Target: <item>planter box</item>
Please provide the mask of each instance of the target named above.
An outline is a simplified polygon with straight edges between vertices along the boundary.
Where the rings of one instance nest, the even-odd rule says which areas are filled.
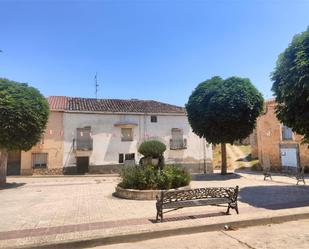
[[[167,190],[143,190],[129,189],[125,189],[118,186],[114,189],[116,189],[116,192],[113,194],[117,197],[126,199],[139,200],[156,200],[156,196],[159,195],[160,195],[161,191],[165,191]],[[190,189],[190,185],[182,187],[175,189],[170,189],[167,191],[175,190],[186,190]]]

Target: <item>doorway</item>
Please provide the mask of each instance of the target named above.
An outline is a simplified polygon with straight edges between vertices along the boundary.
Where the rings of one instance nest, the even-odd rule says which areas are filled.
[[[8,176],[15,175],[20,175],[21,167],[21,151],[10,151],[8,152],[7,169],[7,174]]]
[[[290,145],[285,144],[287,145],[282,145],[280,146],[280,150],[281,164],[283,168],[289,170],[296,171],[299,166],[299,153],[298,146],[293,144],[288,144]]]
[[[89,172],[89,157],[77,157],[77,173],[80,174],[84,174],[88,172]]]

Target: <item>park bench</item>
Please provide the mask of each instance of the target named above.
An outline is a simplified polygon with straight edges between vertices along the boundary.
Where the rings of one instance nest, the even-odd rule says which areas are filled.
[[[223,204],[227,204],[227,209],[226,214],[228,214],[231,208],[236,210],[237,214],[239,213],[238,210],[237,200],[239,188],[237,185],[235,188],[231,187],[219,187],[199,188],[187,190],[183,190],[161,191],[160,196],[157,196],[156,208],[157,210],[156,221],[158,221],[160,216],[161,223],[163,220],[163,209],[172,209],[165,212],[168,212],[182,208],[189,207],[201,206],[210,205],[219,206]]]
[[[297,183],[296,185],[300,184],[299,183],[299,182],[303,182],[304,186],[306,184],[305,182],[304,173],[305,167],[302,167],[297,169],[296,177]]]
[[[304,186],[306,184],[305,181],[305,177],[304,170],[305,172],[305,167],[298,167],[294,169],[281,170],[283,171],[281,172],[289,176],[295,176],[297,182],[296,185],[300,184],[299,183],[299,182],[303,182]],[[263,156],[263,165],[262,163],[264,179],[265,181],[268,177],[269,178],[272,180],[272,176],[270,170],[271,169],[270,165],[270,161],[268,155],[267,156]]]

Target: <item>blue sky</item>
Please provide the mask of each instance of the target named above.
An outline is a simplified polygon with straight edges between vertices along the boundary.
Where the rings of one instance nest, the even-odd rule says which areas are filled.
[[[179,105],[184,105],[192,91],[199,83],[215,75],[223,77],[237,76],[250,78],[252,82],[263,94],[267,98],[271,97],[271,82],[269,76],[274,67],[278,56],[288,45],[294,34],[304,31],[309,24],[309,1],[290,0],[268,1],[234,1],[230,0],[222,1],[147,1],[119,1],[115,0],[107,1],[0,1],[0,50],[0,76],[26,83],[38,88],[45,95],[61,95],[87,97],[94,97],[94,74],[98,72],[99,89],[98,98],[152,99]]]

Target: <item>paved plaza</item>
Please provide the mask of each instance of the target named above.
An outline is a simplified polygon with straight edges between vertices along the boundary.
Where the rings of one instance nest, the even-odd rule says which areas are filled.
[[[278,224],[262,226],[257,226],[248,228],[225,231],[219,231],[203,233],[199,233],[188,235],[175,236],[164,238],[154,239],[132,243],[127,243],[104,246],[95,247],[95,249],[119,249],[123,248],[130,249],[145,249],[143,248],[152,249],[188,249],[192,248],[197,249],[269,249],[288,248],[307,249],[309,244],[309,220],[303,220],[301,221],[295,221]]]
[[[234,209],[229,216],[224,215],[225,207],[218,207],[212,206],[187,208],[166,214],[165,223],[154,223],[155,213],[155,201],[139,201],[120,199],[113,196],[114,189],[120,179],[116,176],[85,176],[41,177],[9,177],[7,187],[0,190],[0,215],[1,219],[0,228],[0,247],[5,248],[30,245],[50,241],[63,241],[100,236],[110,236],[114,234],[124,234],[128,232],[133,232],[164,229],[199,224],[206,222],[224,222],[269,212],[299,209],[309,207],[309,186],[296,186],[293,178],[279,175],[273,177],[275,181],[263,181],[263,175],[245,172],[223,176],[217,174],[207,175],[194,175],[190,187],[233,186],[239,185],[240,189],[239,198],[239,205],[240,215],[236,216]]]

